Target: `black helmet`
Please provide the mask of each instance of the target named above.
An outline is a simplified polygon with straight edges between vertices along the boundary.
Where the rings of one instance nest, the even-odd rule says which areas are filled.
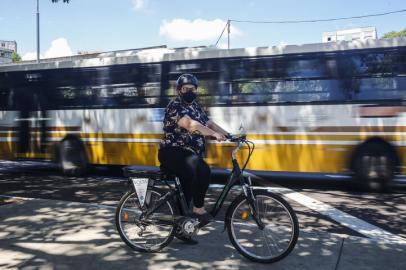
[[[184,74],[180,75],[176,82],[176,86],[177,90],[179,90],[181,89],[183,85],[190,84],[194,85],[197,89],[198,85],[198,81],[196,77],[194,75],[190,74]]]

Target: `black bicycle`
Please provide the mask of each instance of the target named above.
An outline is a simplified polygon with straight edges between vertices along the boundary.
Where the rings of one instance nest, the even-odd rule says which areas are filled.
[[[218,214],[231,188],[238,185],[242,188],[242,193],[235,198],[226,212],[224,225],[228,232],[229,238],[234,247],[244,256],[253,261],[263,263],[271,263],[282,259],[292,251],[297,241],[299,232],[299,224],[295,213],[292,208],[282,197],[267,190],[253,188],[251,178],[244,176],[243,172],[255,148],[254,143],[246,139],[245,135],[229,136],[228,141],[237,144],[231,154],[233,167],[226,184],[210,213],[214,217]],[[139,168],[127,167],[123,169],[128,177],[129,190],[121,199],[116,211],[116,226],[121,238],[128,246],[137,251],[146,252],[157,252],[169,244],[175,236],[195,236],[200,228],[198,219],[190,217],[191,211],[188,207],[178,178],[165,168],[158,170],[139,170]],[[236,152],[244,146],[248,147],[248,157],[241,169],[236,157]],[[169,191],[165,191],[154,184],[159,181],[168,186]]]

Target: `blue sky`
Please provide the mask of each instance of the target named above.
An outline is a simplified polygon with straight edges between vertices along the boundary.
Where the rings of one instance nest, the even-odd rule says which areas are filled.
[[[309,0],[305,1],[293,0],[276,1],[272,0],[218,0],[192,1],[170,0],[71,0],[69,4],[60,3],[52,5],[51,0],[40,0],[41,28],[41,56],[48,57],[75,54],[79,51],[108,51],[162,45],[173,47],[211,45],[215,43],[228,19],[245,20],[301,20],[356,16],[406,9],[406,2],[402,0],[373,0],[369,1],[341,0]],[[400,30],[406,27],[406,12],[386,16],[330,22],[279,25],[277,24],[252,24],[232,23],[231,48],[293,44],[316,43],[321,42],[322,32],[365,26],[377,26],[378,36],[393,30]],[[35,22],[36,0],[0,0],[0,40],[17,40],[19,55],[27,57],[35,57],[36,47],[36,26]],[[227,40],[225,35],[220,42],[220,46],[226,46]]]

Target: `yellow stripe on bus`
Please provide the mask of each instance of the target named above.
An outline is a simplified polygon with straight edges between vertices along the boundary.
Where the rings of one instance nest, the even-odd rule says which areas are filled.
[[[344,161],[350,146],[342,146],[340,152],[332,148],[330,152],[324,145],[277,145],[268,147],[256,149],[246,169],[259,170],[317,172],[343,172],[346,168]],[[157,152],[159,148],[159,144],[109,142],[107,143],[88,145],[88,152],[91,163],[100,164],[132,164],[158,166]],[[213,144],[209,144],[207,150],[207,155],[206,159],[211,166],[231,168],[231,152],[233,148],[228,146]],[[240,151],[238,157],[241,163],[247,158],[248,151]]]
[[[315,134],[311,135],[301,134],[249,134],[248,139],[265,142],[257,144],[256,149],[247,168],[252,170],[331,173],[345,173],[348,167],[348,162],[353,149],[357,144],[372,136],[368,135],[343,135],[339,134],[329,135]],[[94,164],[141,165],[159,165],[157,155],[161,134],[130,134],[82,133],[86,150],[90,163]],[[221,144],[215,143],[207,143],[207,162],[213,166],[231,168],[230,156],[234,144],[226,143]],[[11,159],[17,150],[17,142],[3,141],[0,143],[1,159]],[[53,147],[49,147],[47,155],[31,153],[24,157],[30,158],[52,158]],[[386,135],[380,137],[392,142],[405,142],[403,135]],[[86,141],[85,138],[94,139],[140,139],[140,141]],[[406,156],[406,146],[395,146],[400,156]],[[242,150],[239,154],[239,159],[242,163],[247,156],[247,151]],[[51,138],[59,139],[58,134],[52,133]],[[406,168],[402,168],[402,173],[406,175]],[[54,140],[54,145],[58,144],[58,140]],[[9,139],[16,137],[1,137]],[[275,141],[273,143],[265,141]]]
[[[334,134],[308,134],[301,132],[297,134],[248,134],[246,139],[253,140],[298,140],[302,141],[306,140],[317,141],[317,140],[324,141],[363,141],[369,138],[374,137],[379,137],[384,139],[388,141],[405,141],[406,133],[385,134],[373,133],[369,133],[349,134],[337,132]],[[108,133],[79,133],[77,134],[73,134],[83,139],[97,139],[97,141],[103,141],[103,139],[146,139],[144,140],[153,139],[161,139],[163,135],[161,134],[146,134]],[[64,138],[68,133],[51,133],[46,135],[50,138]]]

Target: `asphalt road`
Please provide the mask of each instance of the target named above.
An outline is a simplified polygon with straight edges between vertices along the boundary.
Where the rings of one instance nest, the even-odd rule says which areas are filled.
[[[268,188],[283,195],[292,205],[298,216],[301,230],[312,232],[325,232],[372,238],[377,235],[387,235],[391,238],[396,237],[406,241],[406,188],[401,186],[397,187],[390,193],[365,193],[356,191],[347,182],[338,180],[324,181],[315,181],[273,178],[262,181],[262,188]],[[33,198],[39,198],[116,206],[120,198],[127,188],[126,179],[121,175],[120,170],[102,167],[93,169],[87,177],[64,177],[53,164],[42,162],[20,162],[0,161],[0,195]],[[221,185],[224,179],[216,176],[207,194],[207,204],[208,208],[214,203],[221,190]],[[236,188],[230,194],[222,210],[216,219],[220,220],[224,219],[224,212],[229,203],[240,191]]]

